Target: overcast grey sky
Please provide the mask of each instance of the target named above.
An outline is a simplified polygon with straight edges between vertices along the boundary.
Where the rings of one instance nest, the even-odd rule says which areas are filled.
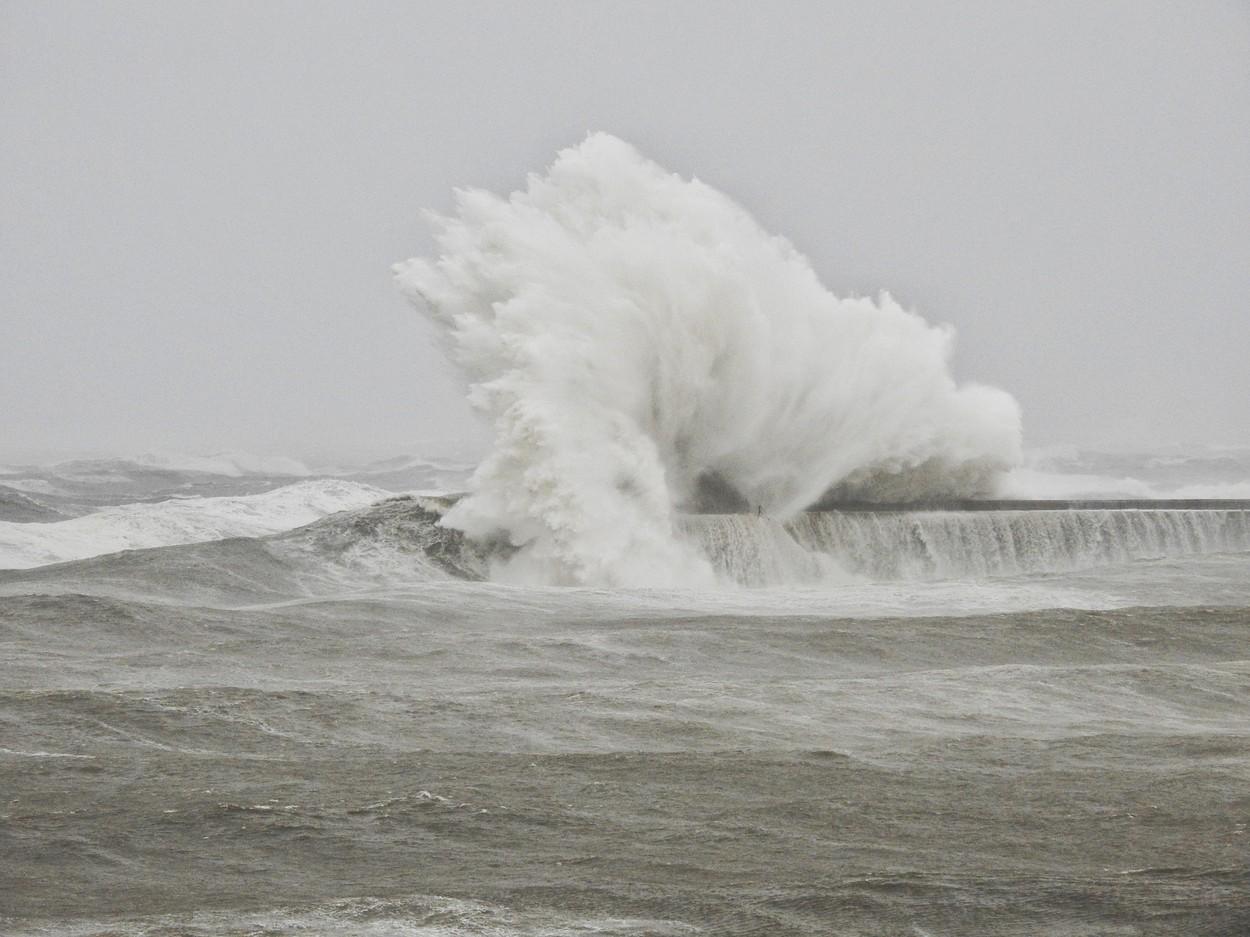
[[[394,293],[388,265],[430,248],[420,208],[447,209],[454,185],[510,191],[593,128],[619,134],[666,167],[722,188],[799,247],[836,292],[889,290],[926,316],[958,328],[957,376],[1003,386],[1023,404],[1027,443],[1250,443],[1250,4],[1236,0],[1027,2],[612,3],[592,2],[421,3],[9,2],[0,11],[0,460],[68,454],[233,448],[299,456],[374,456],[413,450],[420,439],[461,435],[469,418],[458,381],[433,342],[433,330]]]

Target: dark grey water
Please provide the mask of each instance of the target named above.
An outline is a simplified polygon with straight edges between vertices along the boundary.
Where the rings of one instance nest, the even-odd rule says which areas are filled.
[[[1250,554],[1227,549],[1108,556],[1100,538],[1045,519],[1036,531],[1077,550],[1010,574],[852,580],[837,586],[691,593],[516,589],[474,581],[482,560],[435,528],[419,503],[398,501],[275,537],[161,548],[0,575],[0,857],[0,925],[10,934],[491,934],[1238,935],[1250,932]],[[980,534],[939,519],[920,521],[948,561]],[[1216,522],[1206,517],[1159,521],[1179,538]],[[773,534],[753,528],[737,544],[755,556]]]

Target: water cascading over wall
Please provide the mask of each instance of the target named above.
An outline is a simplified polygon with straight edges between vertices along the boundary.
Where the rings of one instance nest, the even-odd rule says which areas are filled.
[[[1160,510],[1148,509],[969,511],[826,511],[802,513],[785,522],[753,515],[686,516],[681,522],[682,532],[726,579],[749,586],[834,582],[852,575],[876,580],[964,578],[1078,570],[1150,558],[1250,550],[1250,509]]]

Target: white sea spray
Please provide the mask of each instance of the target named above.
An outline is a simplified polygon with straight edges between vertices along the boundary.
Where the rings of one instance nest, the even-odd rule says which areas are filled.
[[[493,421],[496,445],[474,475],[471,492],[450,511],[444,522],[478,539],[506,540],[517,549],[496,575],[531,582],[642,586],[697,585],[714,579],[710,565],[674,531],[677,512],[698,500],[709,480],[743,506],[787,517],[832,490],[849,497],[888,500],[981,494],[1020,459],[1020,417],[1014,399],[996,388],[956,383],[949,370],[952,330],[930,325],[888,296],[839,298],[822,286],[806,259],[785,240],[767,233],[735,202],[703,183],[670,174],[612,135],[593,134],[507,199],[479,190],[460,190],[454,216],[434,218],[440,256],[396,265],[400,289],[447,329],[451,353],[472,379],[471,401]]]

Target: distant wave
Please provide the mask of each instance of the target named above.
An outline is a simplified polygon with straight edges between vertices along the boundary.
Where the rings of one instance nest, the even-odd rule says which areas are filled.
[[[1250,481],[1213,482],[1175,485],[1161,485],[1130,476],[1118,477],[1079,473],[1051,472],[1027,468],[1018,468],[1004,476],[998,488],[999,496],[1008,498],[1045,499],[1250,499]]]
[[[246,475],[291,476],[299,477],[311,475],[312,471],[302,461],[284,456],[258,456],[250,453],[233,451],[199,455],[165,451],[142,454],[133,460],[137,464],[146,467],[185,472],[193,472],[238,477]]]
[[[1250,448],[1242,446],[1200,446],[1143,451],[1082,449],[1068,446],[1036,449],[1026,452],[1024,462],[1001,478],[997,492],[1000,497],[1055,499],[1250,499]]]
[[[335,478],[300,482],[260,494],[243,496],[177,499],[109,507],[81,517],[46,523],[0,522],[0,569],[21,569],[101,555],[122,550],[164,546],[234,537],[255,537],[291,529],[345,509],[362,507],[389,496],[389,491]]]
[[[715,578],[709,563],[673,532],[676,513],[709,492],[784,517],[804,508],[831,489],[859,498],[891,500],[984,493],[1020,456],[1020,422],[1017,404],[1002,390],[956,383],[948,370],[952,331],[930,325],[883,293],[877,298],[838,298],[822,286],[805,258],[783,239],[766,233],[740,206],[705,184],[671,175],[615,137],[597,134],[560,154],[550,170],[507,199],[479,190],[460,191],[456,217],[435,219],[440,256],[396,265],[399,287],[448,329],[452,353],[473,379],[470,401],[494,421],[496,445],[445,522],[479,540],[505,540],[519,548],[495,575],[529,582],[657,586],[707,583]]]

